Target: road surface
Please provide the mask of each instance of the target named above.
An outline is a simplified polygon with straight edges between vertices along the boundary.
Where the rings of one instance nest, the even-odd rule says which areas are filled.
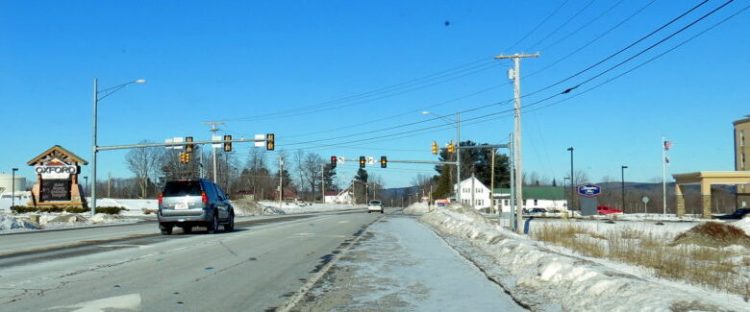
[[[342,310],[432,310],[466,296],[450,285],[452,280],[468,290],[486,306],[515,305],[496,285],[492,284],[417,220],[390,213],[384,215],[348,212],[304,215],[239,224],[235,232],[212,235],[199,232],[189,235],[158,236],[155,223],[124,226],[3,236],[3,246],[9,237],[8,251],[28,250],[24,252],[0,256],[0,311],[239,311],[318,310],[334,304]],[[362,285],[358,291],[380,288],[377,272],[396,269],[397,275],[386,275],[389,291],[373,291],[364,299],[356,292],[350,293],[355,301],[334,300],[319,293],[321,287],[341,287],[354,284]],[[374,268],[369,275],[361,275],[353,266]],[[345,266],[352,268],[350,276],[340,274]],[[22,248],[21,241],[29,242],[29,248]],[[394,297],[392,291],[400,291],[401,295]],[[320,300],[321,306],[309,305]]]

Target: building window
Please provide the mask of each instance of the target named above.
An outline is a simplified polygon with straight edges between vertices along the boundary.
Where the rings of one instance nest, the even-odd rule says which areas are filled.
[[[740,147],[744,147],[745,144],[744,143],[745,139],[744,134],[744,130],[740,130],[739,135],[739,145]]]
[[[533,205],[536,206],[538,205],[538,200],[536,199],[533,200]]]
[[[509,205],[509,200],[505,199],[507,200],[503,200],[503,205],[507,205],[505,206]]]

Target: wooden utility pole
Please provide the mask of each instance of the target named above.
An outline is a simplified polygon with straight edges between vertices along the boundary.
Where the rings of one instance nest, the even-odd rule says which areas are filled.
[[[509,71],[508,77],[514,81],[514,96],[515,100],[514,109],[514,129],[513,152],[515,175],[515,180],[516,208],[516,220],[517,224],[516,228],[518,233],[523,233],[523,229],[521,225],[522,221],[522,208],[524,200],[522,194],[522,166],[521,143],[521,100],[520,77],[520,60],[523,58],[535,58],[539,56],[539,53],[531,54],[523,54],[517,53],[512,55],[498,55],[494,59],[513,59],[514,63],[514,68]]]

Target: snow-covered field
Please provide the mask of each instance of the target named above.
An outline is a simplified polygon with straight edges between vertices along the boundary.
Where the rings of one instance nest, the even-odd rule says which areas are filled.
[[[271,209],[284,214],[292,214],[316,212],[337,211],[361,208],[364,212],[367,206],[360,205],[356,206],[344,204],[332,204],[310,203],[304,203],[284,202],[283,201],[280,208],[278,201],[260,201],[259,204],[266,208]]]
[[[430,225],[455,248],[485,272],[488,277],[499,282],[509,293],[522,302],[529,303],[534,310],[557,311],[695,311],[750,311],[750,306],[741,296],[680,282],[655,277],[651,270],[614,261],[581,256],[574,252],[554,245],[532,240],[527,237],[510,232],[472,210],[457,206],[437,210],[422,215],[421,220]],[[678,223],[669,226],[662,227],[664,233],[680,231],[684,225],[688,228],[696,223]],[[626,223],[637,226],[645,226],[643,222],[617,222],[610,230],[617,230]],[[734,223],[747,231],[750,219]],[[592,221],[588,226],[596,226]]]

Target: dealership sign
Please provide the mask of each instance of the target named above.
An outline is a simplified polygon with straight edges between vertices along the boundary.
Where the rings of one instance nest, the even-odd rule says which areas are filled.
[[[592,198],[600,195],[601,193],[601,187],[597,185],[589,184],[585,184],[587,185],[582,185],[578,186],[577,191],[579,196],[590,198]]]
[[[36,173],[42,175],[42,179],[66,179],[70,177],[70,175],[79,174],[79,166],[75,165],[70,165],[59,163],[61,164],[49,165],[39,165],[34,167]]]

